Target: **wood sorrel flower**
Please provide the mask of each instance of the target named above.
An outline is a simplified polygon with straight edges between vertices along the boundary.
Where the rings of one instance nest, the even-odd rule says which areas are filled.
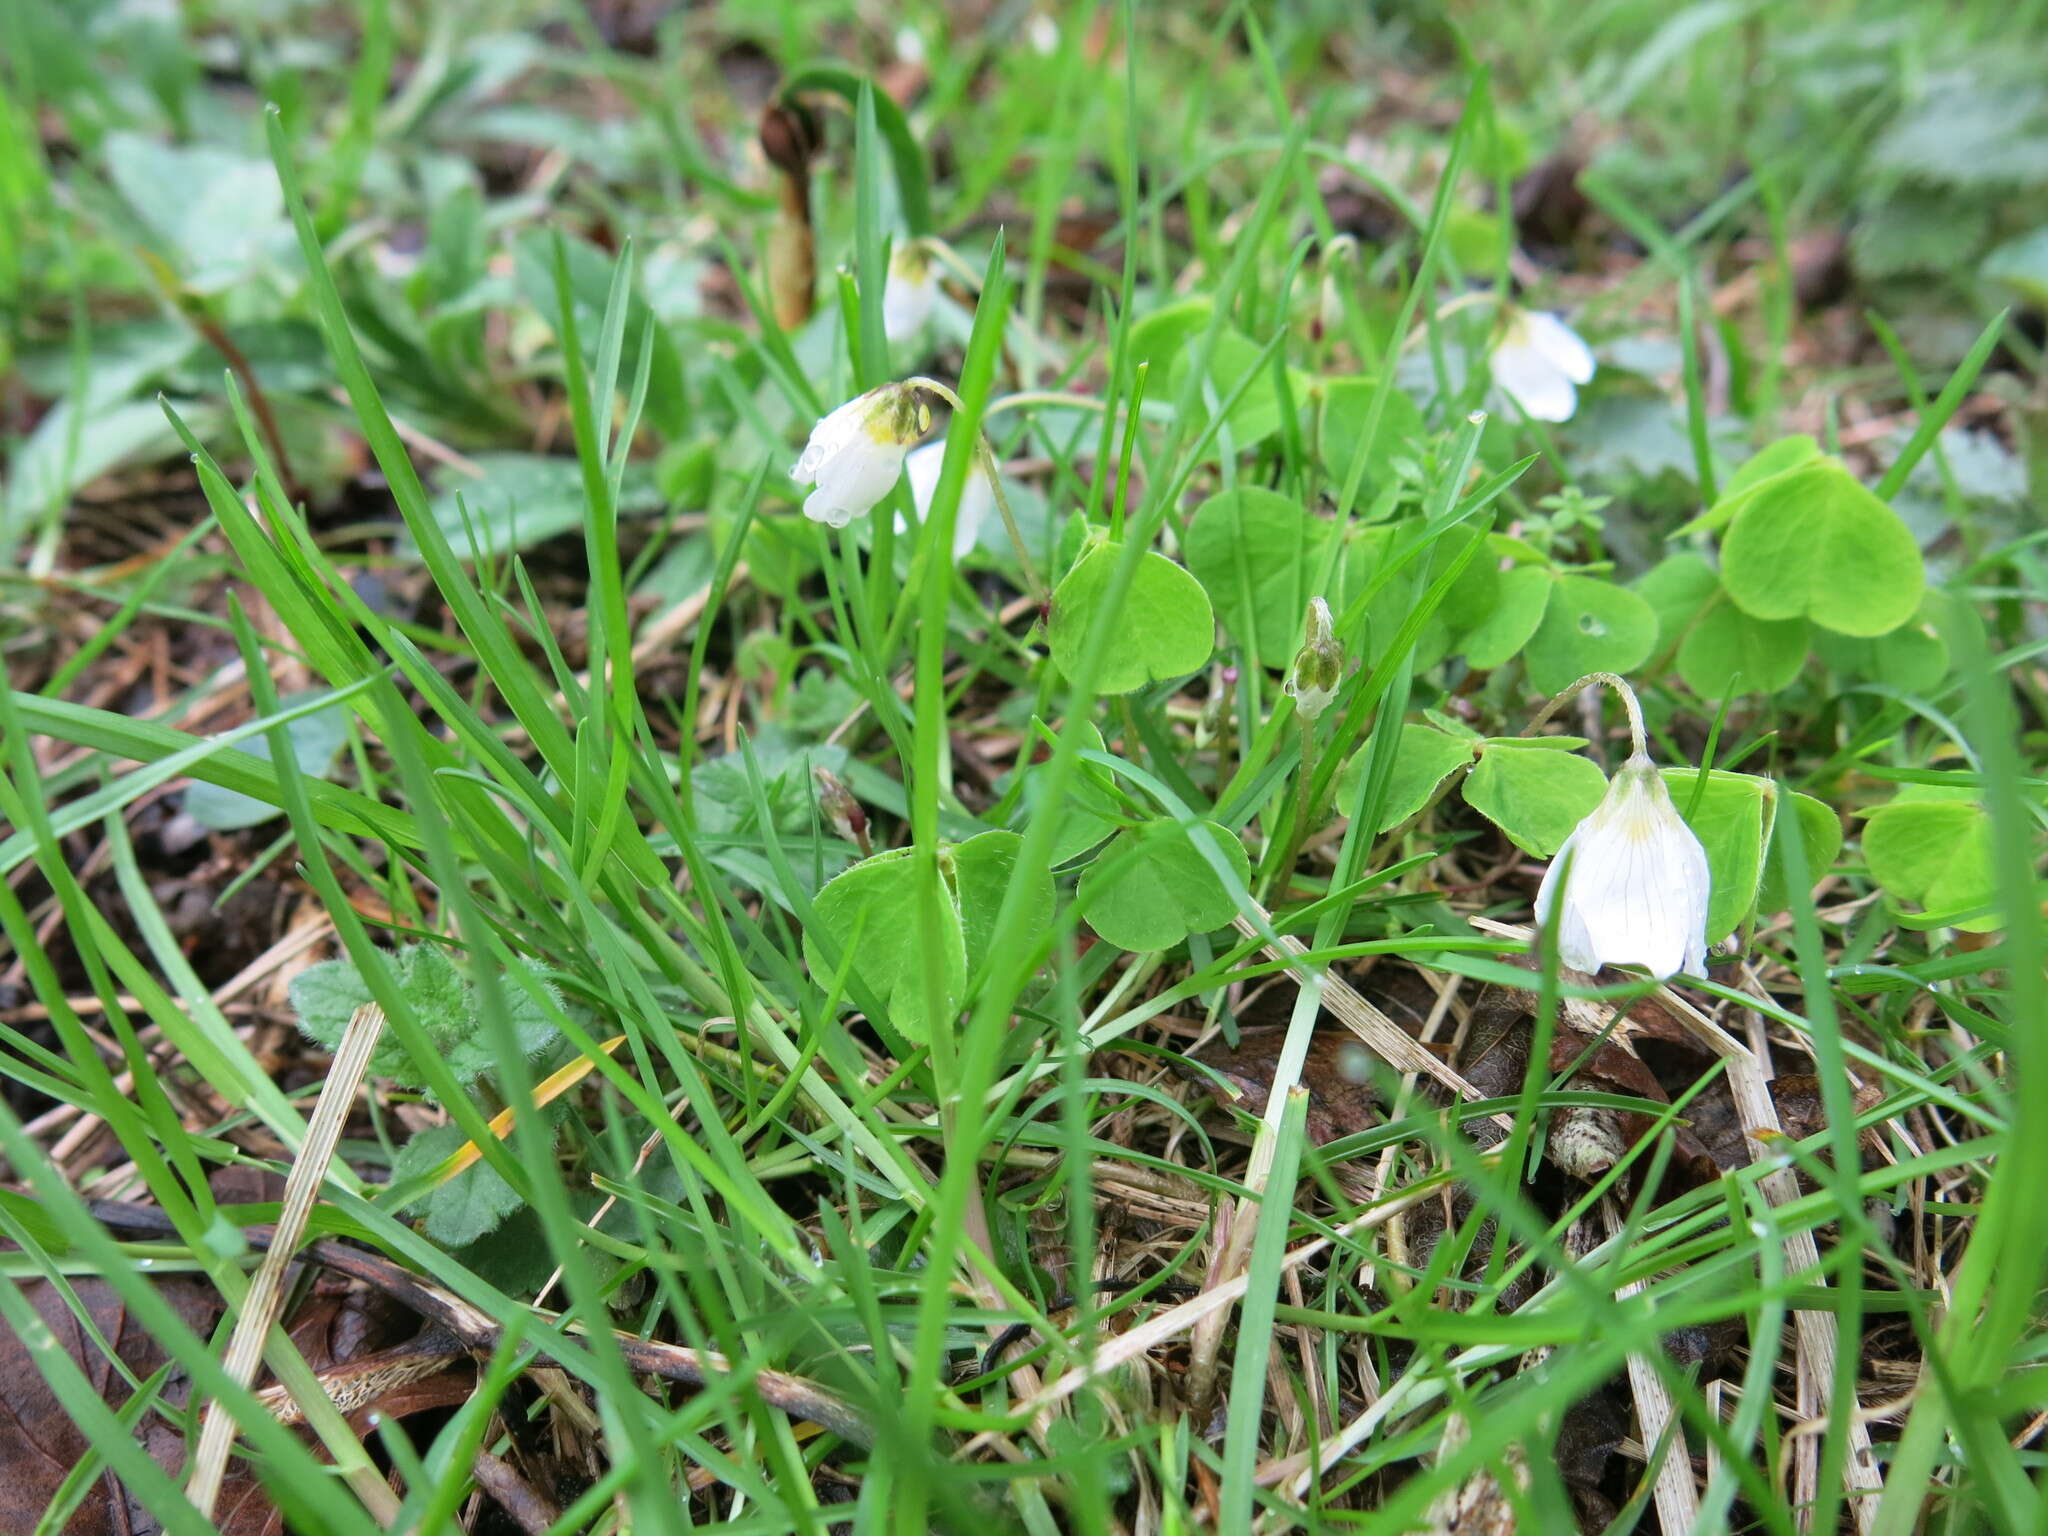
[[[1711,886],[1707,857],[1699,840],[1679,814],[1656,767],[1640,748],[1618,769],[1601,804],[1573,830],[1544,874],[1534,908],[1539,925],[1557,919],[1560,959],[1571,968],[1590,973],[1607,964],[1637,964],[1663,980],[1679,972],[1705,974],[1705,927]]]
[[[1331,613],[1324,599],[1316,596],[1310,600],[1306,616],[1304,644],[1292,662],[1282,690],[1294,699],[1297,713],[1311,722],[1319,717],[1334,699],[1342,678],[1344,655],[1342,647],[1334,638]]]
[[[807,517],[838,529],[867,512],[895,485],[909,448],[931,427],[930,411],[914,385],[899,382],[874,389],[835,409],[818,423],[791,473],[794,480],[816,486],[803,505]]]
[[[923,327],[934,306],[938,290],[937,274],[929,252],[917,241],[898,247],[892,256],[884,287],[882,303],[885,336],[890,343],[900,343],[916,336]]]
[[[1528,417],[1553,422],[1567,421],[1576,409],[1576,386],[1590,382],[1596,369],[1593,357],[1583,340],[1555,314],[1510,308],[1506,308],[1504,325],[1488,364],[1495,385],[1514,398]]]
[[[968,475],[960,495],[954,531],[953,552],[957,562],[976,546],[981,525],[995,505],[995,491],[984,455],[978,452],[972,458]],[[943,465],[946,442],[942,437],[910,451],[904,464],[919,519],[928,521]],[[898,531],[906,531],[907,523],[899,516]]]

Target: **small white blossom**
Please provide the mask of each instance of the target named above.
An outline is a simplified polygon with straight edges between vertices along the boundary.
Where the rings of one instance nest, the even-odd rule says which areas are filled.
[[[804,450],[791,472],[793,480],[816,486],[803,505],[806,516],[837,529],[868,512],[894,487],[909,448],[930,428],[930,411],[911,384],[891,384],[872,390],[835,409],[816,425]]]
[[[1607,964],[1637,964],[1661,979],[1678,973],[1705,974],[1705,930],[1711,883],[1706,851],[1674,806],[1662,777],[1646,755],[1637,752],[1617,771],[1601,804],[1574,829],[1544,874],[1534,907],[1538,924],[1549,922],[1559,903],[1558,881],[1569,860],[1558,920],[1559,956],[1567,967],[1590,973]]]
[[[898,248],[893,254],[885,283],[882,304],[884,332],[889,343],[900,343],[914,338],[921,332],[933,309],[938,293],[937,273],[930,256],[920,244],[914,242]]]
[[[1041,12],[1034,12],[1027,21],[1025,29],[1027,40],[1034,53],[1041,57],[1050,57],[1058,50],[1060,35],[1058,24],[1049,16]]]
[[[995,492],[982,454],[973,454],[967,478],[959,497],[953,541],[953,552],[956,562],[976,547],[982,522],[995,507]],[[910,451],[904,464],[919,519],[929,520],[943,464],[946,441],[941,438]],[[908,531],[907,521],[899,514],[897,525],[899,533]]]
[[[1516,401],[1529,417],[1550,422],[1566,422],[1575,412],[1578,386],[1591,381],[1595,371],[1594,358],[1585,343],[1556,314],[1510,309],[1489,363],[1493,383]]]

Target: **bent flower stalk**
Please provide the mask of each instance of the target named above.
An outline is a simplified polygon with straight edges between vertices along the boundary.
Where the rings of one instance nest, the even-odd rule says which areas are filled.
[[[1659,771],[1640,749],[1617,771],[1601,804],[1574,829],[1546,870],[1536,899],[1535,914],[1539,925],[1557,918],[1560,958],[1567,967],[1590,973],[1607,964],[1637,964],[1662,980],[1681,972],[1703,976],[1706,956],[1705,930],[1711,883],[1705,850],[1674,805]]]
[[[804,504],[805,515],[837,529],[866,514],[895,486],[907,452],[931,427],[931,413],[914,385],[897,382],[874,389],[835,409],[818,423],[791,473],[792,480],[816,486]]]

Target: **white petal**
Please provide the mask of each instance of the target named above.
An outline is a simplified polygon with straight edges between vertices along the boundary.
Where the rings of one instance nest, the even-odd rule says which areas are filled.
[[[1529,344],[1545,356],[1554,368],[1574,384],[1586,384],[1595,374],[1595,361],[1585,342],[1554,313],[1532,312],[1524,316]]]
[[[901,446],[877,442],[867,434],[829,458],[818,470],[817,488],[805,502],[806,516],[842,528],[850,518],[868,513],[894,486],[902,467],[905,452]]]
[[[971,466],[957,508],[953,544],[954,559],[961,560],[976,547],[983,522],[994,507],[994,491],[978,458]],[[945,440],[941,438],[912,450],[903,463],[920,520],[928,520],[943,465]],[[897,522],[899,532],[908,530],[908,522],[899,515]]]
[[[886,339],[893,343],[899,343],[915,337],[922,329],[933,308],[938,288],[936,274],[927,263],[915,273],[899,270],[893,263],[885,283],[883,298],[883,320]]]
[[[1569,419],[1576,408],[1576,391],[1571,380],[1541,350],[1512,338],[1497,347],[1489,363],[1495,385],[1511,396],[1529,417],[1558,423]]]
[[[814,428],[802,453],[791,471],[792,478],[800,482],[811,483],[817,481],[825,464],[862,435],[867,413],[872,403],[871,392],[844,403],[819,421]]]

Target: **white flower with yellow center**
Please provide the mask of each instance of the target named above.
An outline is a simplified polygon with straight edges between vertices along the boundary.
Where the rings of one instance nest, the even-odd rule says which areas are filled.
[[[907,452],[931,427],[930,411],[913,385],[900,383],[876,388],[837,408],[818,422],[791,473],[795,481],[816,486],[803,505],[809,518],[839,529],[868,512],[895,486]]]
[[[937,271],[930,255],[921,242],[911,242],[896,249],[892,256],[884,287],[882,306],[885,336],[890,343],[901,343],[917,336],[930,316],[938,294]]]
[[[953,540],[954,559],[960,560],[976,547],[982,522],[995,507],[995,489],[982,453],[972,455],[968,476],[959,498]],[[943,465],[946,440],[941,438],[911,450],[904,462],[919,520],[929,521]],[[907,532],[908,522],[899,513],[898,532]]]
[[[1551,422],[1565,422],[1575,413],[1578,386],[1588,383],[1595,374],[1595,362],[1586,343],[1555,314],[1510,308],[1506,309],[1504,325],[1488,364],[1494,384],[1512,398],[1530,418]]]
[[[1662,980],[1680,972],[1703,976],[1706,956],[1705,927],[1712,883],[1703,845],[1675,808],[1661,775],[1645,753],[1638,749],[1615,775],[1601,804],[1572,831],[1544,874],[1534,907],[1538,924],[1558,921],[1559,956],[1566,966],[1589,973],[1609,964],[1637,964]]]

